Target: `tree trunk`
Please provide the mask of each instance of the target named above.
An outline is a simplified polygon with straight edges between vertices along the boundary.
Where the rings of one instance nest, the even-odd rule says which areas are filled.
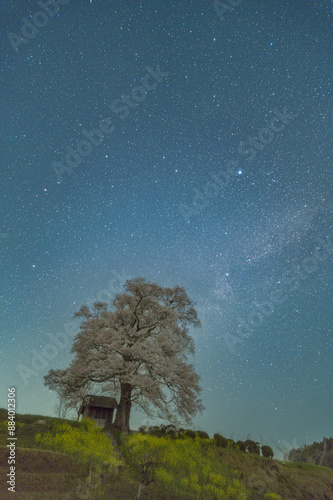
[[[125,384],[121,384],[121,393],[120,400],[119,404],[117,408],[115,420],[112,426],[114,430],[118,430],[124,433],[128,433],[130,429],[129,426],[130,415],[131,405],[131,400],[132,386],[129,384],[123,383]]]

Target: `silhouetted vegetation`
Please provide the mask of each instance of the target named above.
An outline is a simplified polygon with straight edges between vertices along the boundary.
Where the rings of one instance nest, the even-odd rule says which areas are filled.
[[[304,445],[298,449],[294,449],[290,450],[286,458],[292,462],[301,462],[306,463],[333,468],[333,438],[325,438],[320,442],[315,442],[310,445]]]
[[[246,449],[249,453],[254,453],[258,455],[260,455],[260,446],[258,442],[253,442],[255,441],[249,439],[245,441]]]
[[[214,434],[214,439],[216,443],[217,446],[222,448],[226,448],[228,445],[228,439],[224,437],[219,434]]]
[[[207,432],[203,431],[196,431],[196,434],[199,438],[204,439],[209,439],[209,436]]]
[[[189,438],[195,439],[196,435],[195,432],[189,429],[190,430],[186,430],[185,429],[184,434],[186,437],[191,437]]]
[[[240,451],[245,452],[246,450],[246,446],[245,442],[241,441],[237,441],[236,444],[238,447]]]
[[[262,455],[266,458],[273,458],[274,454],[272,448],[270,446],[264,445],[262,447],[261,445],[261,449]]]

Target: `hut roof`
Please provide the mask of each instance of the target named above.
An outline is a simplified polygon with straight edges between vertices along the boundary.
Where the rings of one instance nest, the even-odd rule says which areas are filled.
[[[117,408],[118,404],[115,398],[103,396],[87,395],[83,403],[81,412],[83,412],[84,408],[92,406],[102,408]]]

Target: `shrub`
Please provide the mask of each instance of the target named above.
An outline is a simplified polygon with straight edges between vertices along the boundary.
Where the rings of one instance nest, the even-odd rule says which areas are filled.
[[[171,440],[167,438],[158,438],[154,436],[136,434],[127,436],[125,440],[124,453],[129,465],[139,473],[140,481],[143,486],[155,479],[164,487],[165,492],[169,494],[169,498],[177,498],[182,495],[191,498],[213,498],[217,500],[231,498],[235,500],[245,500],[247,496],[246,486],[235,477],[235,472],[228,470],[226,474],[221,474],[221,466],[216,460],[216,451],[213,446],[206,446],[208,442],[197,439],[186,438],[177,440]]]
[[[245,452],[246,450],[246,446],[245,442],[241,441],[237,441],[236,444],[238,447],[240,451]]]
[[[161,437],[163,432],[162,431],[159,426],[151,426],[150,428],[149,426],[148,433],[151,435]]]
[[[262,454],[265,458],[273,458],[274,454],[272,448],[270,446],[264,445],[265,446],[261,446],[261,450]]]
[[[176,439],[180,437],[181,437],[177,431],[172,430],[170,431],[165,435],[168,437],[172,439]]]
[[[118,446],[121,446],[123,443],[123,436],[121,432],[122,431],[116,430],[112,430],[111,433],[115,439],[116,442]]]
[[[260,455],[260,447],[258,442],[254,442],[253,440],[246,440],[245,442],[246,448],[248,452],[253,453]]]
[[[187,429],[189,430],[185,430],[183,435],[190,438],[195,439],[196,435],[196,434],[193,430]]]
[[[230,449],[235,449],[235,443],[233,439],[228,439],[227,448]]]
[[[203,431],[197,431],[195,432],[196,436],[197,436],[202,439],[209,439],[209,436],[207,432]]]
[[[35,437],[36,442],[47,448],[55,449],[73,456],[82,463],[92,466],[107,464],[110,471],[115,470],[121,463],[117,458],[111,442],[101,429],[97,427],[93,421],[89,419],[83,419],[82,426],[78,428],[74,428],[67,423],[59,423],[54,425],[52,431],[47,432],[42,436],[38,433]]]
[[[227,439],[219,434],[214,434],[214,441],[215,441],[217,446],[219,447],[226,448],[228,445],[228,439]]]

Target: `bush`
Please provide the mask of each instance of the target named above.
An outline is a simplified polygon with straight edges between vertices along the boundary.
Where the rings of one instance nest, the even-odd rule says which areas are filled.
[[[197,437],[201,438],[202,439],[209,439],[209,436],[207,432],[203,431],[196,431],[195,433]]]
[[[228,441],[227,448],[230,449],[235,449],[235,443],[233,439],[228,439]]]
[[[227,439],[219,434],[214,434],[214,440],[216,443],[216,444],[218,447],[227,448],[228,444],[228,439]]]
[[[176,439],[181,437],[177,431],[172,431],[174,430],[170,431],[166,434],[166,437],[168,437],[172,439]]]
[[[123,443],[123,436],[121,431],[117,430],[112,430],[111,433],[112,435],[115,439],[118,446],[121,446]]]
[[[177,498],[185,495],[189,498],[201,498],[218,500],[223,499],[245,500],[247,496],[246,486],[235,477],[236,473],[232,471],[223,469],[216,459],[216,451],[213,446],[206,446],[208,442],[197,439],[186,438],[177,440],[171,440],[167,438],[158,438],[154,436],[136,434],[127,436],[124,447],[124,454],[129,464],[139,475],[141,484],[145,485],[155,479],[163,487],[169,498]],[[221,474],[222,470],[226,474]]]
[[[256,453],[254,454],[260,455],[260,447],[258,442],[254,442],[253,440],[246,440],[245,443],[247,451],[251,453]]]
[[[58,423],[53,425],[52,431],[47,432],[42,436],[38,433],[35,437],[36,442],[48,448],[60,451],[73,456],[82,463],[92,466],[96,466],[104,464],[108,466],[109,471],[115,470],[121,463],[117,458],[111,442],[101,429],[97,427],[93,421],[89,419],[82,419],[82,425],[78,428],[74,428],[67,423]]]
[[[185,436],[183,437],[188,437],[194,439],[195,439],[196,435],[196,434],[193,430],[187,429],[189,430],[185,430],[183,435]]]
[[[237,447],[238,445],[239,450],[243,452],[247,451],[246,450],[246,446],[245,442],[241,441],[237,441],[236,444]]]
[[[263,457],[268,458],[273,458],[274,454],[272,448],[270,446],[264,445],[265,446],[261,446],[261,450]]]
[[[163,433],[159,426],[153,426],[148,428],[148,434],[155,436],[161,437]]]

